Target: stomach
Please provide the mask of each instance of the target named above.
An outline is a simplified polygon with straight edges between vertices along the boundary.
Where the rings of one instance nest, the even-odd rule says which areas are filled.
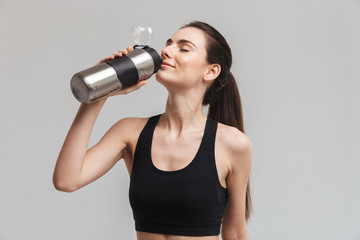
[[[219,240],[219,235],[215,236],[185,236],[173,235],[165,234],[153,233],[138,231],[136,231],[137,239],[138,240],[188,240],[192,239],[201,240]]]

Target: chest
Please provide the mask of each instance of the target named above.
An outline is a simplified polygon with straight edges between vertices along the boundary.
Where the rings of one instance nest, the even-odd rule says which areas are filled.
[[[153,136],[150,153],[151,153],[151,159],[155,167],[161,170],[166,171],[174,171],[182,169],[189,165],[193,161],[195,157],[198,153],[200,149],[200,145],[202,141],[202,136],[201,132],[193,133],[185,138],[186,137],[180,137],[176,139],[172,139],[171,137],[166,137],[166,133],[159,132],[155,132]]]
[[[150,153],[151,159],[150,159],[155,167],[163,171],[176,171],[187,167],[199,153],[201,143],[203,139],[203,135],[202,132],[194,132],[184,137],[180,137],[176,139],[166,136],[166,133],[159,131],[155,131],[152,140],[150,148]],[[214,152],[216,168],[220,184],[225,188],[227,187],[226,178],[229,172],[229,165],[226,156],[226,150],[221,141],[215,137]],[[124,155],[124,160],[130,176],[132,167],[134,154],[137,142],[137,137],[134,137],[130,143]]]

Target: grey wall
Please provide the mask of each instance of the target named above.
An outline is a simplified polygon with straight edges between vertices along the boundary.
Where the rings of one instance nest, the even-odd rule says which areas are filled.
[[[360,239],[359,215],[360,189],[359,184],[360,102],[360,4],[359,0],[293,0],[213,1],[206,0],[188,1],[84,1],[19,1],[1,0],[0,5],[0,77],[1,84],[0,103],[1,108],[0,181],[0,240],[41,239],[135,239],[135,230],[128,198],[129,177],[123,161],[119,162],[103,177],[73,193],[56,192],[52,184],[52,174],[59,151],[79,106],[71,93],[69,83],[73,74],[97,63],[100,59],[132,44],[130,29],[133,24],[141,22],[152,26],[154,33],[154,49],[161,50],[166,40],[183,24],[194,19],[206,21],[218,28],[227,39],[233,51],[234,61],[233,70],[238,82],[243,104],[246,132],[253,144],[253,167],[251,177],[254,213],[249,229],[251,239],[302,240],[306,239],[351,240]],[[166,89],[152,78],[146,86],[128,95],[111,97],[104,106],[94,127],[89,145],[93,146],[116,120],[130,116],[147,116],[164,111],[167,94]]]

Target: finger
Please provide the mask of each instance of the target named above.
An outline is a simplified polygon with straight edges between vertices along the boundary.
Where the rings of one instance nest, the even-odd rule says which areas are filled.
[[[100,60],[101,61],[97,63],[99,64],[105,62],[105,61],[114,59],[116,57],[122,57],[123,54],[121,53],[116,53],[114,54],[113,54],[110,56],[104,58]]]
[[[133,46],[129,45],[126,50],[129,52],[133,50]]]
[[[97,63],[100,64],[110,59],[111,58],[107,57],[102,59]]]
[[[122,57],[123,53],[119,52],[112,55],[116,56],[114,57]]]
[[[120,90],[117,90],[111,93],[110,96],[117,95],[127,94],[134,91],[138,89],[144,85],[148,83],[147,82],[146,80],[143,80],[134,85],[124,88]]]
[[[147,80],[143,80],[139,81],[136,85],[138,85],[140,87],[146,84],[147,84]]]
[[[139,81],[137,84],[130,86],[129,87],[124,89],[125,93],[129,93],[138,89],[148,83],[147,82],[146,80],[141,80],[143,81]]]
[[[105,60],[109,60],[114,59],[115,55],[113,53],[113,55],[106,57]]]
[[[120,50],[116,53],[126,54],[129,52],[125,49],[121,49],[123,50]]]

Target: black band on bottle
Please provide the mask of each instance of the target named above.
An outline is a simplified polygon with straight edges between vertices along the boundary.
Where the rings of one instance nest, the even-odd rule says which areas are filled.
[[[114,68],[120,81],[122,85],[122,88],[125,88],[129,86],[137,84],[139,80],[139,74],[135,65],[131,60],[130,58],[126,56],[122,56],[121,58],[116,58],[106,61],[105,62]]]

